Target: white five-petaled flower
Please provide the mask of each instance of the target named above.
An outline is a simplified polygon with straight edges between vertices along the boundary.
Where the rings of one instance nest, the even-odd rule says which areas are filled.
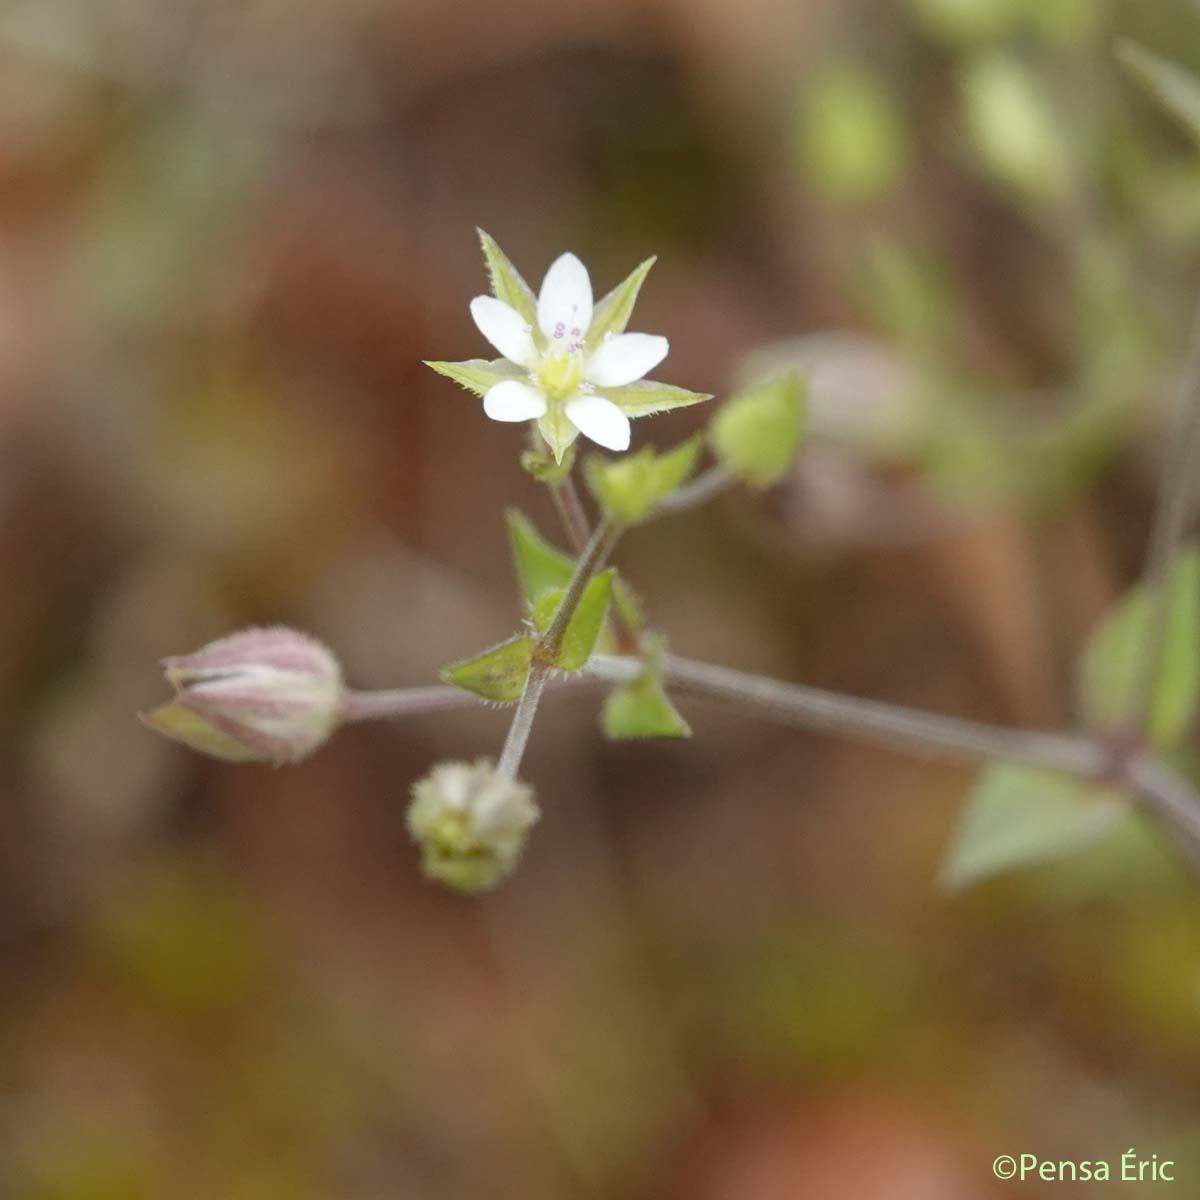
[[[479,231],[491,275],[493,295],[475,297],[469,308],[479,330],[503,357],[493,362],[476,360],[460,363],[431,362],[430,366],[483,397],[485,414],[501,422],[534,421],[558,460],[580,433],[609,450],[624,451],[630,444],[630,418],[700,402],[710,397],[644,378],[669,353],[666,337],[624,331],[641,285],[654,260],[648,260],[602,300],[595,302],[587,268],[574,254],[564,253],[552,264],[536,297],[493,240]]]
[[[564,415],[577,430],[606,449],[626,450],[630,442],[630,418],[601,390],[636,383],[665,358],[670,346],[665,337],[636,333],[607,334],[598,346],[589,346],[587,338],[594,310],[592,289],[587,269],[574,254],[564,253],[552,265],[546,275],[537,301],[537,328],[541,338],[516,310],[492,296],[479,296],[470,303],[471,314],[481,333],[507,360],[529,371],[528,380],[504,380],[490,389],[484,399],[485,414],[497,421],[522,421],[546,417],[551,405],[561,405]]]

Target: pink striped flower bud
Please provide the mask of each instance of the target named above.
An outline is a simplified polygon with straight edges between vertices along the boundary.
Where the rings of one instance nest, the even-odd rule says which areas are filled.
[[[278,765],[301,761],[324,743],[344,717],[344,691],[339,663],[327,648],[311,637],[287,628],[248,629],[209,644],[194,653],[162,660],[166,678],[176,692],[175,698],[151,712],[140,715],[143,722],[155,730],[202,753],[228,761],[262,761]]]

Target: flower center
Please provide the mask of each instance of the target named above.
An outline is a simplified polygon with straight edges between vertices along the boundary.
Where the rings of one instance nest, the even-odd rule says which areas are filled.
[[[550,399],[565,400],[578,391],[582,382],[584,360],[582,340],[576,345],[559,349],[560,342],[552,341],[550,350],[543,356],[536,372],[538,388]]]

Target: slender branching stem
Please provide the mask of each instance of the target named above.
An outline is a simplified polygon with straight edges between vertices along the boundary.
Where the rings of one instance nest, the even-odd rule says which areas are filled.
[[[576,564],[575,570],[552,620],[535,647],[534,656],[535,665],[539,660],[553,661],[556,657],[569,624],[589,582],[601,570],[624,531],[623,525],[605,518],[595,529]]]
[[[724,467],[715,465],[678,489],[663,501],[648,519],[653,520],[699,507],[734,486],[737,481]]]
[[[591,536],[590,524],[582,504],[578,489],[572,476],[568,475],[565,479],[549,484],[551,496],[572,549],[576,555],[582,554]]]
[[[1149,812],[1155,816],[1170,835],[1173,842],[1193,874],[1200,879],[1200,795],[1190,781],[1155,756],[1136,752],[1126,760],[1120,773],[1121,780]]]
[[[439,712],[465,709],[479,706],[479,700],[470,693],[451,685],[435,685],[420,687],[371,691],[348,691],[344,699],[343,719],[348,722],[401,718]]]
[[[908,707],[847,696],[804,685],[788,683],[669,654],[664,663],[664,682],[676,691],[722,702],[750,715],[818,732],[851,737],[913,752],[971,761],[996,757],[1093,778],[1105,776],[1113,756],[1094,739],[1084,736],[1023,731],[919,711]],[[629,681],[643,668],[637,659],[595,656],[588,669],[612,681]]]
[[[1187,356],[1176,387],[1165,465],[1159,488],[1142,578],[1148,589],[1150,610],[1145,649],[1135,684],[1134,705],[1138,732],[1144,732],[1149,719],[1158,680],[1161,674],[1170,606],[1169,576],[1172,565],[1186,534],[1200,466],[1200,307],[1194,317]]]
[[[515,710],[500,755],[497,766],[498,774],[510,779],[517,777],[549,673],[535,662],[531,668],[524,690]]]
[[[1163,825],[1190,871],[1200,879],[1200,796],[1190,782],[1157,758],[1143,752],[1126,753],[1100,736],[1081,733],[1049,733],[1019,730],[918,711],[906,707],[837,694],[797,684],[787,683],[675,656],[666,657],[663,679],[674,689],[727,704],[741,712],[818,732],[850,737],[910,751],[966,761],[1007,760],[1061,772],[1126,789]],[[644,665],[635,658],[594,656],[588,670],[611,682],[626,682],[636,677]]]
[[[540,701],[570,621],[589,582],[604,565],[624,530],[623,525],[604,519],[595,529],[578,561],[574,572],[552,621],[534,647],[533,658],[523,693],[517,705],[497,766],[497,773],[512,779],[517,776]]]

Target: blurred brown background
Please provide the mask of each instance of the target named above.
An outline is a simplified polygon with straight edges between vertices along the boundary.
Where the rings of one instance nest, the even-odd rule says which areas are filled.
[[[514,503],[557,537],[548,500],[516,464],[521,437],[420,362],[484,354],[466,305],[485,285],[473,227],[487,227],[534,283],[561,249],[582,255],[600,292],[657,252],[635,325],[672,339],[662,379],[720,395],[766,361],[798,360],[812,371],[813,439],[794,480],[765,497],[738,496],[630,536],[619,559],[678,652],[871,696],[1027,726],[1070,722],[1072,662],[1091,626],[1136,574],[1152,502],[1165,395],[1200,278],[1200,159],[1113,62],[1112,41],[1124,33],[1200,67],[1200,16],[1183,0],[704,0],[511,2],[36,0],[0,12],[0,707],[2,722],[0,1194],[26,1200],[338,1200],[601,1197],[707,1200],[966,1200],[1066,1186],[994,1182],[996,1154],[1116,1161],[1127,1147],[1180,1160],[1178,1194],[1199,1186],[1200,930],[1195,895],[1160,852],[1118,847],[948,898],[933,881],[970,775],[689,705],[696,738],[686,745],[605,745],[585,694],[546,707],[524,768],[546,812],[517,876],[493,897],[465,900],[423,883],[402,823],[409,784],[438,759],[497,753],[505,716],[487,711],[348,730],[301,768],[222,767],[158,740],[132,718],[167,694],[155,661],[251,622],[286,621],[328,640],[359,687],[429,683],[440,665],[508,635],[519,617],[501,516]],[[699,408],[638,424],[634,440],[670,444],[707,421]]]

